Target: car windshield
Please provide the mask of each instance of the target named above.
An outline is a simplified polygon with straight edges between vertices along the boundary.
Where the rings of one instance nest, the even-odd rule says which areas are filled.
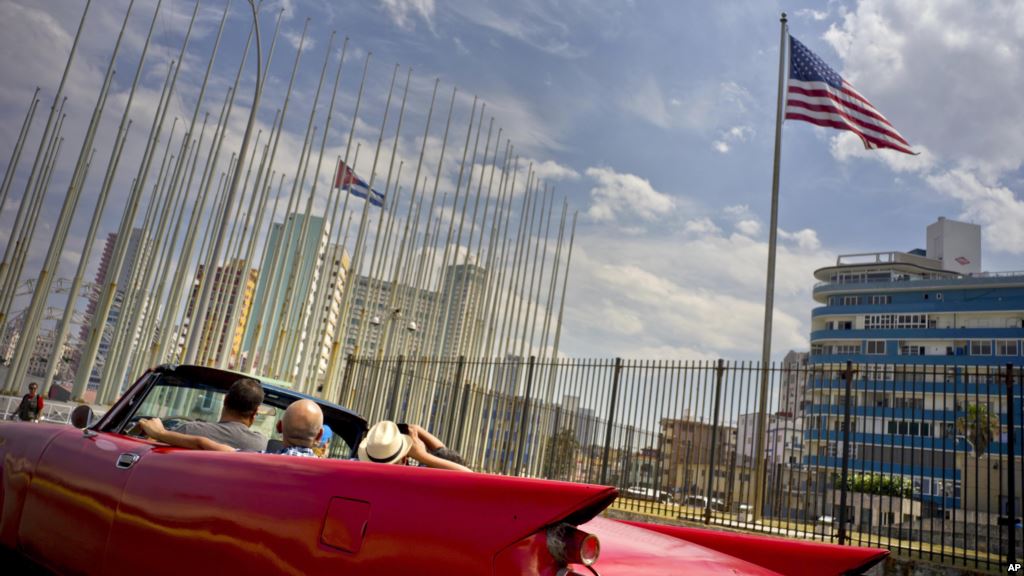
[[[177,422],[194,421],[217,422],[220,418],[223,401],[227,391],[187,382],[173,375],[166,375],[153,385],[133,415],[125,425],[123,432],[129,430],[139,418],[159,417],[170,427],[176,426]],[[282,436],[277,430],[277,424],[285,412],[285,408],[265,402],[260,407],[251,429],[259,432],[269,439],[280,441]],[[325,423],[324,443],[314,450],[329,458],[347,458],[351,452],[351,448],[340,435],[333,433],[329,423]]]

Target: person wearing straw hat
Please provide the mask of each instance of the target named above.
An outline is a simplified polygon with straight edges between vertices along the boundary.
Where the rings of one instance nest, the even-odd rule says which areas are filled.
[[[388,420],[383,420],[371,427],[358,448],[358,456],[361,461],[388,464],[405,464],[410,457],[426,467],[471,472],[469,468],[459,463],[437,455],[439,450],[447,450],[438,439],[417,425],[408,425],[408,433],[403,433],[398,424]]]

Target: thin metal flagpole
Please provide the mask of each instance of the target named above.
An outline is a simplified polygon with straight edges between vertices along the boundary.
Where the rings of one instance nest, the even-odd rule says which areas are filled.
[[[256,44],[256,59],[257,69],[255,90],[248,120],[243,136],[238,156],[240,162],[244,161],[255,125],[263,86],[263,58],[259,26],[258,6],[254,0],[250,0]],[[194,327],[190,332],[195,335],[202,334],[206,312],[209,306],[212,287],[211,283],[203,283],[193,317]],[[213,243],[212,262],[215,267],[223,250],[228,221],[222,220],[218,224],[215,239]],[[233,204],[240,183],[241,171],[240,166],[234,173],[228,188],[225,215]],[[195,361],[199,343],[197,337],[193,337],[189,341],[185,356],[186,362]]]
[[[775,136],[769,240],[764,318],[764,327],[760,371],[760,390],[758,412],[758,433],[756,437],[755,456],[755,478],[754,521],[761,520],[765,486],[764,453],[765,436],[767,432],[767,417],[768,389],[770,374],[768,369],[770,361],[777,240],[779,183],[782,128],[785,93],[785,81],[788,31],[786,14],[782,13],[780,19],[780,50],[776,129]]]
[[[292,188],[281,223],[277,247],[271,242],[275,225],[273,217],[268,228],[260,263],[261,273],[265,278],[269,277],[269,281],[258,283],[264,288],[255,292],[252,306],[253,314],[249,318],[243,340],[242,349],[248,352],[248,367],[255,372],[257,366],[265,365],[262,351],[267,340],[265,326],[271,317],[272,308],[276,309],[276,299],[271,298],[279,283],[277,267],[282,255],[286,223],[297,199],[295,181],[300,177],[300,167],[296,166]],[[273,166],[288,109],[308,30],[310,19],[307,17],[298,45],[284,101],[281,110],[281,119],[276,133],[269,163],[269,169]],[[285,177],[282,173],[276,197],[280,197]],[[304,149],[312,135],[312,130],[308,129],[304,139]]]
[[[75,390],[80,388],[84,391],[91,374],[109,313],[118,289],[117,284],[128,247],[132,227],[141,197],[144,193],[153,158],[159,143],[160,135],[163,129],[170,100],[173,95],[181,64],[187,49],[199,7],[197,2],[177,60],[170,63],[163,94],[157,108],[137,175],[121,220],[113,257],[108,272],[110,280],[102,293],[100,300],[101,304],[92,322],[91,331],[85,353],[76,373]],[[100,390],[97,394],[97,398],[104,397],[110,381],[103,381]]]
[[[70,226],[79,201],[86,176],[86,163],[91,161],[91,152],[96,132],[105,107],[114,74],[114,63],[119,51],[133,3],[129,7],[115,44],[78,158],[76,162],[51,243],[39,274],[20,340],[20,360],[16,359],[15,365],[17,369],[11,372],[15,382],[20,382],[24,377],[28,367],[28,357],[33,354],[42,316],[67,238],[67,230]],[[59,342],[54,342],[54,353],[60,352]],[[44,387],[43,394],[49,392]]]
[[[24,144],[31,129],[31,124],[34,119],[36,110],[39,103],[39,96],[40,88],[36,87],[28,110],[17,140],[2,183],[0,186],[0,213],[2,213],[6,203],[10,186],[13,180],[14,174],[20,159]]]
[[[466,313],[471,322],[464,330],[459,354],[472,358],[476,358],[479,338],[479,327],[481,320],[481,305],[484,298],[484,292],[488,270],[484,263],[484,246],[483,242],[488,225],[491,205],[494,189],[494,177],[497,170],[497,161],[504,128],[499,127],[495,140],[493,155],[490,162],[490,174],[488,178],[487,189],[483,212],[479,221],[479,235],[476,239],[476,264],[480,267],[481,275],[475,287],[469,287],[468,278],[464,278],[463,290],[473,290],[474,296]],[[478,184],[482,188],[484,177],[484,171],[488,164],[485,156],[484,163],[481,167],[481,177]],[[470,229],[469,247],[472,248],[475,227]],[[470,366],[470,372],[474,373],[480,369],[480,363]],[[477,222],[475,213],[472,221]],[[493,220],[491,231],[493,235]],[[494,122],[493,115],[490,123]]]
[[[39,145],[25,189],[13,230],[16,231],[28,200],[40,166],[40,161],[45,159],[44,150],[49,146],[54,119],[62,114],[64,103],[63,93],[67,78],[75,57],[84,25],[91,5],[91,0],[87,0],[72,45],[58,88],[54,95],[46,125],[41,136]],[[5,252],[3,261],[0,265],[0,285],[3,285],[5,276],[4,271],[9,262],[10,252],[13,241],[9,241]],[[19,274],[13,273],[13,280],[10,284],[12,293],[17,282]],[[6,309],[4,314],[0,314],[0,326],[4,325],[6,318]],[[11,232],[12,239],[16,236],[16,232]]]
[[[63,99],[58,110],[59,116],[55,130],[50,134],[44,147],[43,162],[36,168],[41,170],[35,186],[27,187],[19,208],[19,213],[11,233],[8,245],[10,256],[10,274],[6,283],[0,283],[0,326],[5,326],[7,317],[13,302],[28,246],[34,233],[44,193],[48,185],[52,170],[57,158],[60,147],[63,142],[62,131],[66,115],[63,111],[66,99]],[[0,266],[0,274],[7,267],[8,261],[5,253],[5,260]],[[8,381],[14,371],[8,373]],[[18,223],[25,224],[19,229]],[[27,208],[23,212],[22,207]]]
[[[431,223],[442,173],[457,92],[457,88],[453,86],[445,128],[443,134],[437,168],[431,194],[431,200],[425,215],[426,220],[422,245],[419,256],[412,286],[414,295],[411,309],[418,311],[424,294],[429,288],[429,280],[430,276],[427,270],[427,256],[430,251],[431,231]],[[429,317],[432,311],[428,308],[427,314],[428,320],[420,328],[422,336],[418,339],[421,343],[426,340],[431,333],[437,333]],[[405,344],[415,341],[409,334],[405,334],[400,343],[400,353],[404,352]],[[423,141],[426,142],[426,131]],[[435,301],[431,306],[437,306]],[[444,199],[440,205],[444,206]]]

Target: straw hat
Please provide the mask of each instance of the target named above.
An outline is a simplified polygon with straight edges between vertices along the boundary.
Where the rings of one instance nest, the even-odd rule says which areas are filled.
[[[407,455],[411,447],[411,440],[408,436],[401,433],[398,427],[393,421],[383,420],[371,427],[358,448],[358,458],[363,461],[389,464],[399,462]]]

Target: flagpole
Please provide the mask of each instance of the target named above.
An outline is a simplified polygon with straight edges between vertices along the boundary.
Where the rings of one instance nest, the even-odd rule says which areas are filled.
[[[767,431],[767,414],[768,388],[770,381],[769,365],[770,361],[777,241],[780,158],[785,85],[788,28],[786,15],[783,11],[780,17],[780,49],[776,128],[775,135],[771,206],[771,221],[770,225],[765,304],[764,328],[762,348],[758,416],[758,433],[756,437],[755,458],[755,488],[754,521],[760,520],[763,505],[765,482],[764,458],[765,438]]]

